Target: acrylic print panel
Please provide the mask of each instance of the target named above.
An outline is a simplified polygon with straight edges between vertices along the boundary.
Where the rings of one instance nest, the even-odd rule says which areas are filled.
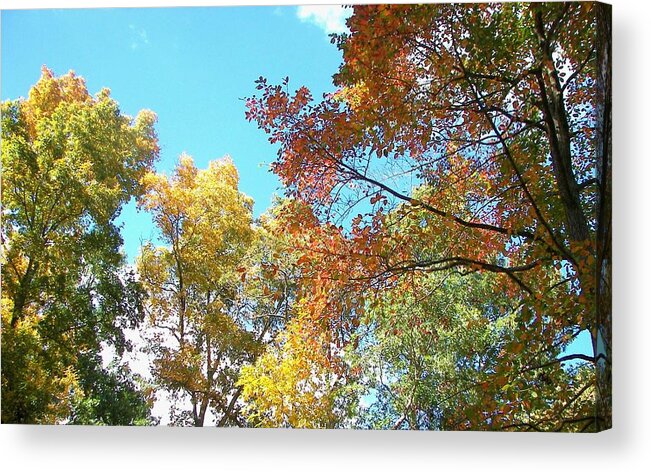
[[[2,423],[591,432],[611,427],[611,143],[611,7],[598,3],[439,4],[393,5],[34,10],[2,11],[2,248]]]

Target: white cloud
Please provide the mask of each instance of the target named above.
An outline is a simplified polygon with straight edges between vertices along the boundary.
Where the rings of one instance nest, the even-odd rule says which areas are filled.
[[[306,6],[299,6],[297,10],[297,16],[303,22],[308,22],[313,24],[324,30],[326,34],[337,33],[342,33],[347,31],[345,21],[352,13],[352,9],[343,7],[342,5],[308,5]]]
[[[141,30],[139,33],[140,38],[144,43],[145,44],[149,44],[147,33],[145,30]]]
[[[148,36],[146,30],[136,28],[134,24],[129,24],[129,28],[131,32],[131,42],[130,46],[132,50],[134,50],[141,46],[145,46],[149,44]]]

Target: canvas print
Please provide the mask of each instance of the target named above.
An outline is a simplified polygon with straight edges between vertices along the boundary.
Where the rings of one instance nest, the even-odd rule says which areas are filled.
[[[170,426],[596,432],[611,428],[611,6],[595,2],[536,3],[518,2],[171,8],[2,10],[2,294],[1,423]]]

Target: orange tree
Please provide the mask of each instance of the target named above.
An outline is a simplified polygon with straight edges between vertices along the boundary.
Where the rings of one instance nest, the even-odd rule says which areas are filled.
[[[610,9],[594,3],[379,5],[356,6],[348,24],[350,32],[334,38],[345,60],[335,78],[336,92],[316,103],[306,87],[290,93],[288,79],[275,86],[262,77],[256,82],[260,94],[247,100],[247,118],[257,123],[280,149],[274,168],[297,203],[288,228],[311,236],[301,244],[300,264],[311,268],[315,286],[330,305],[315,317],[347,344],[363,312],[386,291],[435,271],[494,274],[493,290],[510,297],[519,325],[516,338],[497,353],[499,363],[482,382],[464,388],[485,390],[473,412],[466,410],[469,428],[497,427],[486,415],[505,385],[517,385],[516,392],[532,392],[524,373],[556,371],[546,395],[515,394],[508,400],[526,407],[533,401],[543,413],[525,421],[506,411],[500,418],[500,428],[599,430],[610,427],[610,130]],[[563,349],[585,329],[592,335],[593,354],[563,355]],[[584,362],[590,370],[568,380],[559,366],[570,360]],[[347,292],[347,298],[328,296]],[[330,284],[346,290],[328,290]]]

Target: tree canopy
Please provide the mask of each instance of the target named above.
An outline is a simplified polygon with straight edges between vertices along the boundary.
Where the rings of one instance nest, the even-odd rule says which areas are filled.
[[[138,193],[140,179],[158,157],[158,147],[154,124],[157,118],[151,111],[143,111],[134,119],[122,114],[106,88],[93,97],[88,93],[83,79],[72,72],[57,78],[49,69],[43,68],[41,79],[31,90],[27,99],[7,102],[2,105],[2,294],[2,422],[51,423],[66,420],[73,412],[75,404],[85,397],[94,398],[96,391],[86,380],[102,369],[95,365],[103,342],[112,345],[120,353],[129,346],[122,330],[136,327],[142,318],[141,293],[134,274],[122,267],[123,257],[119,250],[122,242],[115,220],[122,206]],[[126,423],[142,419],[139,412],[125,412],[120,413]],[[120,376],[112,381],[121,383]]]
[[[152,168],[159,152],[153,112],[143,111],[135,119],[122,114],[106,88],[91,97],[83,80],[72,72],[57,78],[47,68],[27,98],[2,105],[2,422],[101,424],[157,424],[151,412],[154,400],[166,393],[173,425],[261,427],[597,432],[611,427],[611,135],[610,7],[590,2],[389,5],[355,5],[344,33],[331,36],[344,58],[334,78],[335,91],[316,100],[306,87],[294,88],[288,77],[277,85],[260,76],[246,101],[245,118],[260,128],[278,154],[270,169],[280,178],[283,194],[256,219],[251,198],[241,191],[238,170],[229,156],[209,162],[202,170],[184,153],[169,176]],[[156,236],[144,242],[134,265],[126,264],[116,219],[123,205],[134,198],[155,224]],[[136,375],[122,355],[131,348],[129,330],[138,332],[150,374]],[[592,352],[571,350],[584,335],[590,337]]]
[[[171,393],[174,399],[172,416],[174,423],[203,426],[209,409],[222,425],[237,425],[241,423],[235,403],[231,402],[240,365],[254,356],[261,335],[241,307],[242,277],[242,262],[255,236],[252,226],[252,200],[238,191],[238,173],[230,158],[211,162],[207,170],[198,170],[189,156],[182,155],[172,177],[151,173],[143,178],[145,193],[140,205],[152,214],[165,246],[155,247],[150,243],[143,247],[136,266],[149,297],[147,308],[151,329],[147,347],[153,358],[153,374],[160,385]],[[183,399],[189,400],[190,408],[184,409]]]
[[[511,382],[524,382],[525,372],[556,370],[551,382],[565,389],[565,371],[554,367],[569,358],[547,356],[562,349],[584,329],[592,334],[594,355],[580,357],[592,365],[592,375],[577,374],[570,382],[582,384],[576,395],[566,399],[553,395],[542,400],[549,410],[539,422],[519,422],[513,409],[508,422],[533,429],[601,429],[610,425],[609,381],[610,349],[608,304],[597,317],[598,292],[609,289],[600,274],[610,264],[607,252],[610,219],[605,203],[608,199],[608,152],[599,147],[609,135],[604,128],[604,65],[599,62],[608,46],[598,40],[607,8],[591,3],[508,4],[358,5],[348,23],[351,32],[334,38],[345,58],[334,82],[340,89],[316,103],[305,86],[292,93],[287,79],[280,85],[270,85],[264,77],[258,80],[259,95],[249,98],[247,118],[257,123],[279,149],[274,168],[292,197],[308,207],[314,218],[305,219],[305,211],[293,214],[297,225],[318,227],[306,249],[305,261],[330,274],[328,284],[346,283],[357,304],[349,313],[358,318],[370,302],[359,304],[360,297],[404,285],[420,285],[429,273],[492,274],[493,291],[508,295],[520,326],[516,338],[497,353],[498,364],[485,383],[465,386],[487,390],[474,415],[468,415],[469,428],[495,427],[496,423],[478,412],[491,410],[498,391]],[[564,416],[585,400],[597,402],[597,410]],[[595,386],[596,361],[603,380]],[[520,396],[512,399],[520,406],[527,400]],[[529,356],[522,362],[523,345]],[[331,318],[338,317],[339,310],[333,308]]]

